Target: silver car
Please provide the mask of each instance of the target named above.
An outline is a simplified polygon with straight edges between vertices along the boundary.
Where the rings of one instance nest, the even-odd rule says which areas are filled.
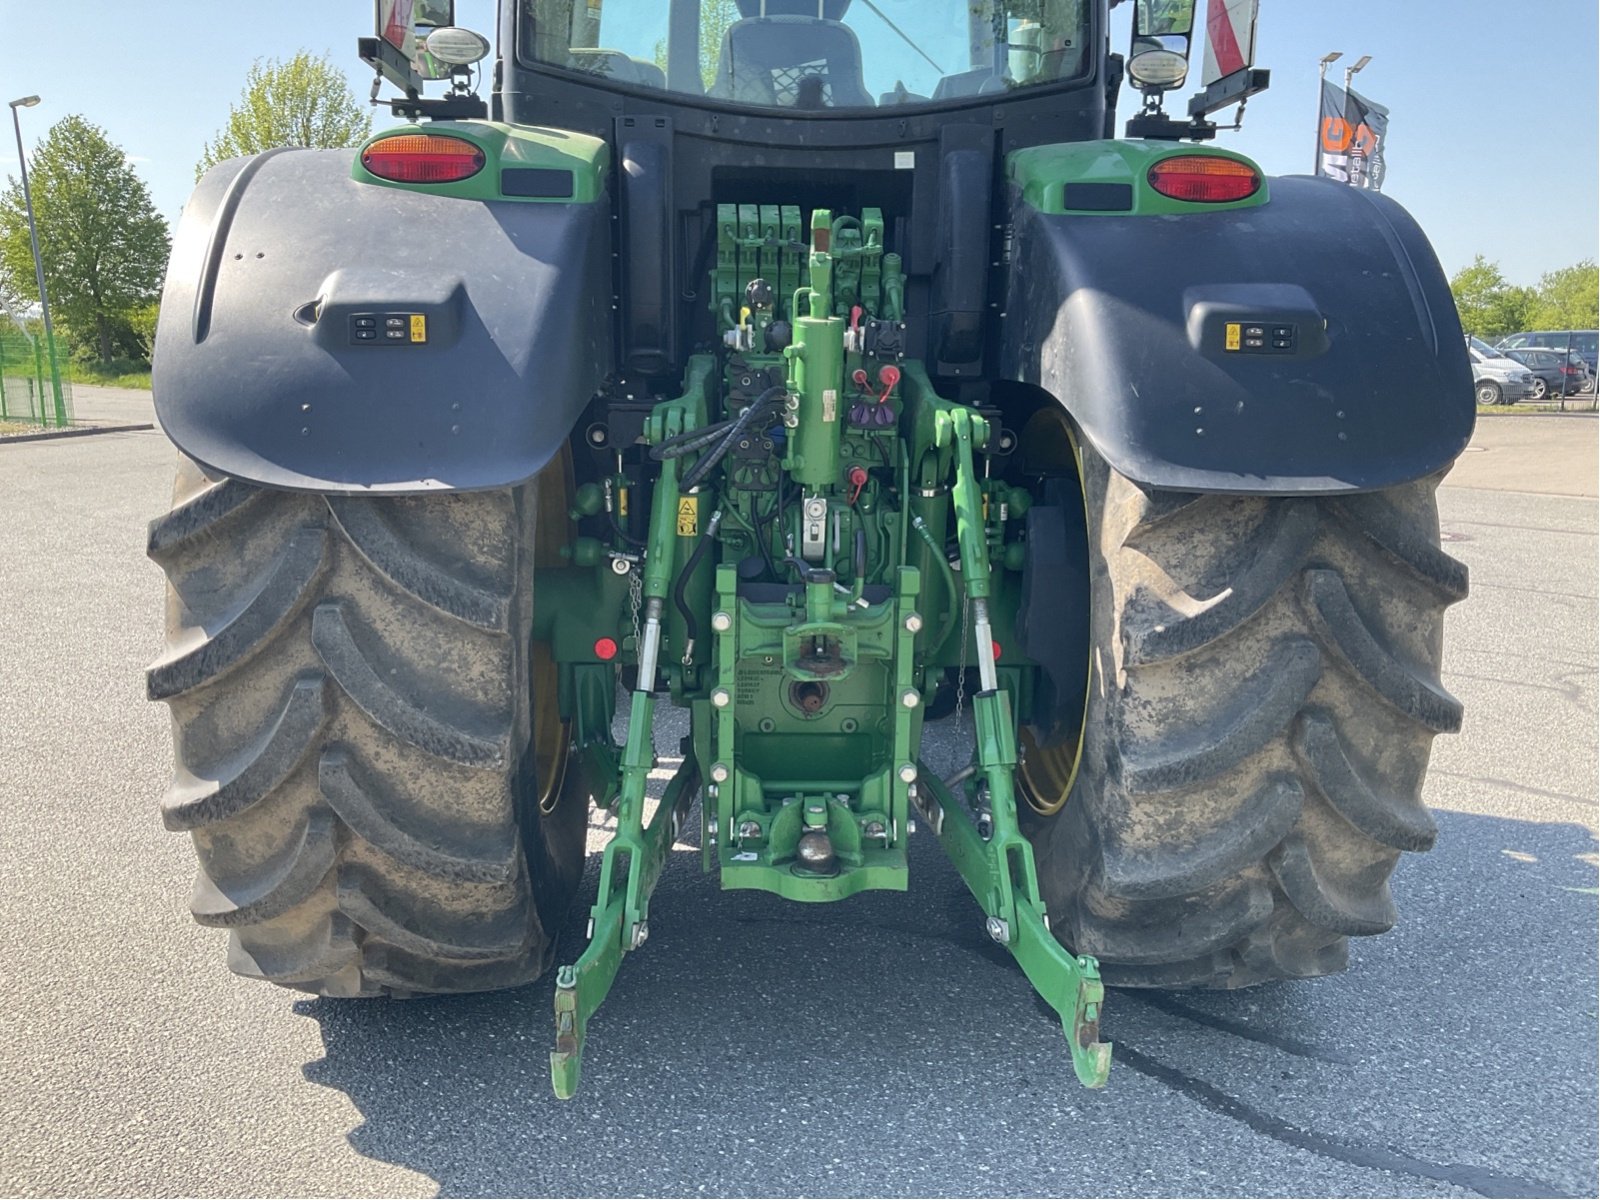
[[[1535,375],[1520,363],[1500,355],[1498,351],[1476,338],[1468,337],[1468,353],[1472,362],[1476,400],[1480,406],[1507,405],[1534,398],[1537,390]]]

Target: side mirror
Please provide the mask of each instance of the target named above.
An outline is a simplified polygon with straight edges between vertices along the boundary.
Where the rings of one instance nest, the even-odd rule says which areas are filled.
[[[1196,0],[1135,0],[1133,39],[1126,67],[1128,75],[1139,88],[1146,93],[1167,91],[1182,87],[1186,79],[1195,17]]]
[[[379,69],[398,86],[405,88],[417,87],[420,80],[436,80],[450,77],[450,67],[429,53],[425,47],[425,40],[435,30],[453,27],[455,23],[455,0],[375,0],[376,36],[398,53],[399,62],[393,54],[384,54],[384,66]],[[418,79],[408,78],[413,72]]]

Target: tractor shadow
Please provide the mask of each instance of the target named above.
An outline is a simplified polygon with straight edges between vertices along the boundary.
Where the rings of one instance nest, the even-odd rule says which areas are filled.
[[[1347,975],[1222,993],[1111,993],[1102,1030],[1124,1053],[1103,1093],[1077,1089],[1058,1022],[1007,957],[984,936],[978,910],[930,833],[913,837],[911,892],[867,894],[833,906],[801,906],[759,893],[722,893],[687,844],[669,861],[652,907],[650,945],[626,959],[610,997],[591,1023],[579,1096],[563,1104],[549,1092],[552,980],[502,994],[397,1002],[300,1001],[295,1011],[319,1023],[326,1055],[302,1067],[308,1081],[346,1094],[362,1116],[347,1138],[358,1153],[420,1173],[443,1195],[1003,1195],[1316,1194],[1346,1188],[1362,1167],[1401,1173],[1367,1177],[1402,1194],[1438,1194],[1439,1183],[1502,1195],[1595,1190],[1595,839],[1582,825],[1506,820],[1442,811],[1438,849],[1404,862],[1394,884],[1403,920],[1387,937],[1357,941]],[[578,954],[599,856],[592,851],[584,890],[565,930],[561,961]],[[1330,1175],[1282,1175],[1309,1148]],[[1221,1113],[1226,1138],[1195,1139],[1194,1123]],[[1514,1151],[1499,1133],[1513,1119],[1520,1131]],[[1511,1045],[1538,1040],[1540,1054],[1507,1053]]]

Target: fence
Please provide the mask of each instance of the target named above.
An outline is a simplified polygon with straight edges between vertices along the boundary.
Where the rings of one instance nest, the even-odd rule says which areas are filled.
[[[0,424],[34,424],[46,427],[67,427],[71,422],[71,384],[64,370],[52,371],[51,354],[42,333],[34,334],[20,318],[0,305]]]

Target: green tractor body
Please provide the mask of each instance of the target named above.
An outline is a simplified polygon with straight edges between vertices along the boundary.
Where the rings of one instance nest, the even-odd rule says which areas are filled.
[[[554,1089],[574,1093],[589,1021],[649,927],[651,893],[681,834],[723,884],[810,904],[910,886],[906,846],[920,826],[940,839],[977,902],[973,914],[1061,1018],[1078,1079],[1099,1087],[1111,1060],[1098,1028],[1106,986],[1234,986],[1341,970],[1349,936],[1382,932],[1396,919],[1386,880],[1401,851],[1427,849],[1434,827],[1418,796],[1431,738],[1461,720],[1438,678],[1443,607],[1465,594],[1465,571],[1440,551],[1432,489],[1471,434],[1471,385],[1449,291],[1422,234],[1392,201],[1326,180],[1266,180],[1251,161],[1212,146],[1206,113],[1266,86],[1248,62],[1210,85],[1184,122],[1160,112],[1188,51],[1193,5],[1140,5],[1129,74],[1146,96],[1132,141],[1111,138],[1123,58],[1109,54],[1105,0],[957,3],[505,0],[492,110],[451,63],[473,40],[426,4],[409,23],[384,7],[362,56],[404,89],[404,124],[349,152],[284,151],[219,165],[198,187],[175,244],[155,355],[157,412],[183,455],[173,512],[151,524],[150,550],[170,579],[169,652],[149,671],[150,696],[172,704],[179,764],[163,815],[197,844],[196,919],[230,930],[229,964],[240,973],[332,996],[406,995],[518,986],[556,966]],[[582,875],[584,828],[595,806],[615,817],[583,946],[554,945]],[[922,752],[925,727],[971,717],[971,761],[940,777]],[[655,708],[687,707],[691,732],[675,755],[657,751]],[[446,98],[422,98],[422,76],[454,77]]]

